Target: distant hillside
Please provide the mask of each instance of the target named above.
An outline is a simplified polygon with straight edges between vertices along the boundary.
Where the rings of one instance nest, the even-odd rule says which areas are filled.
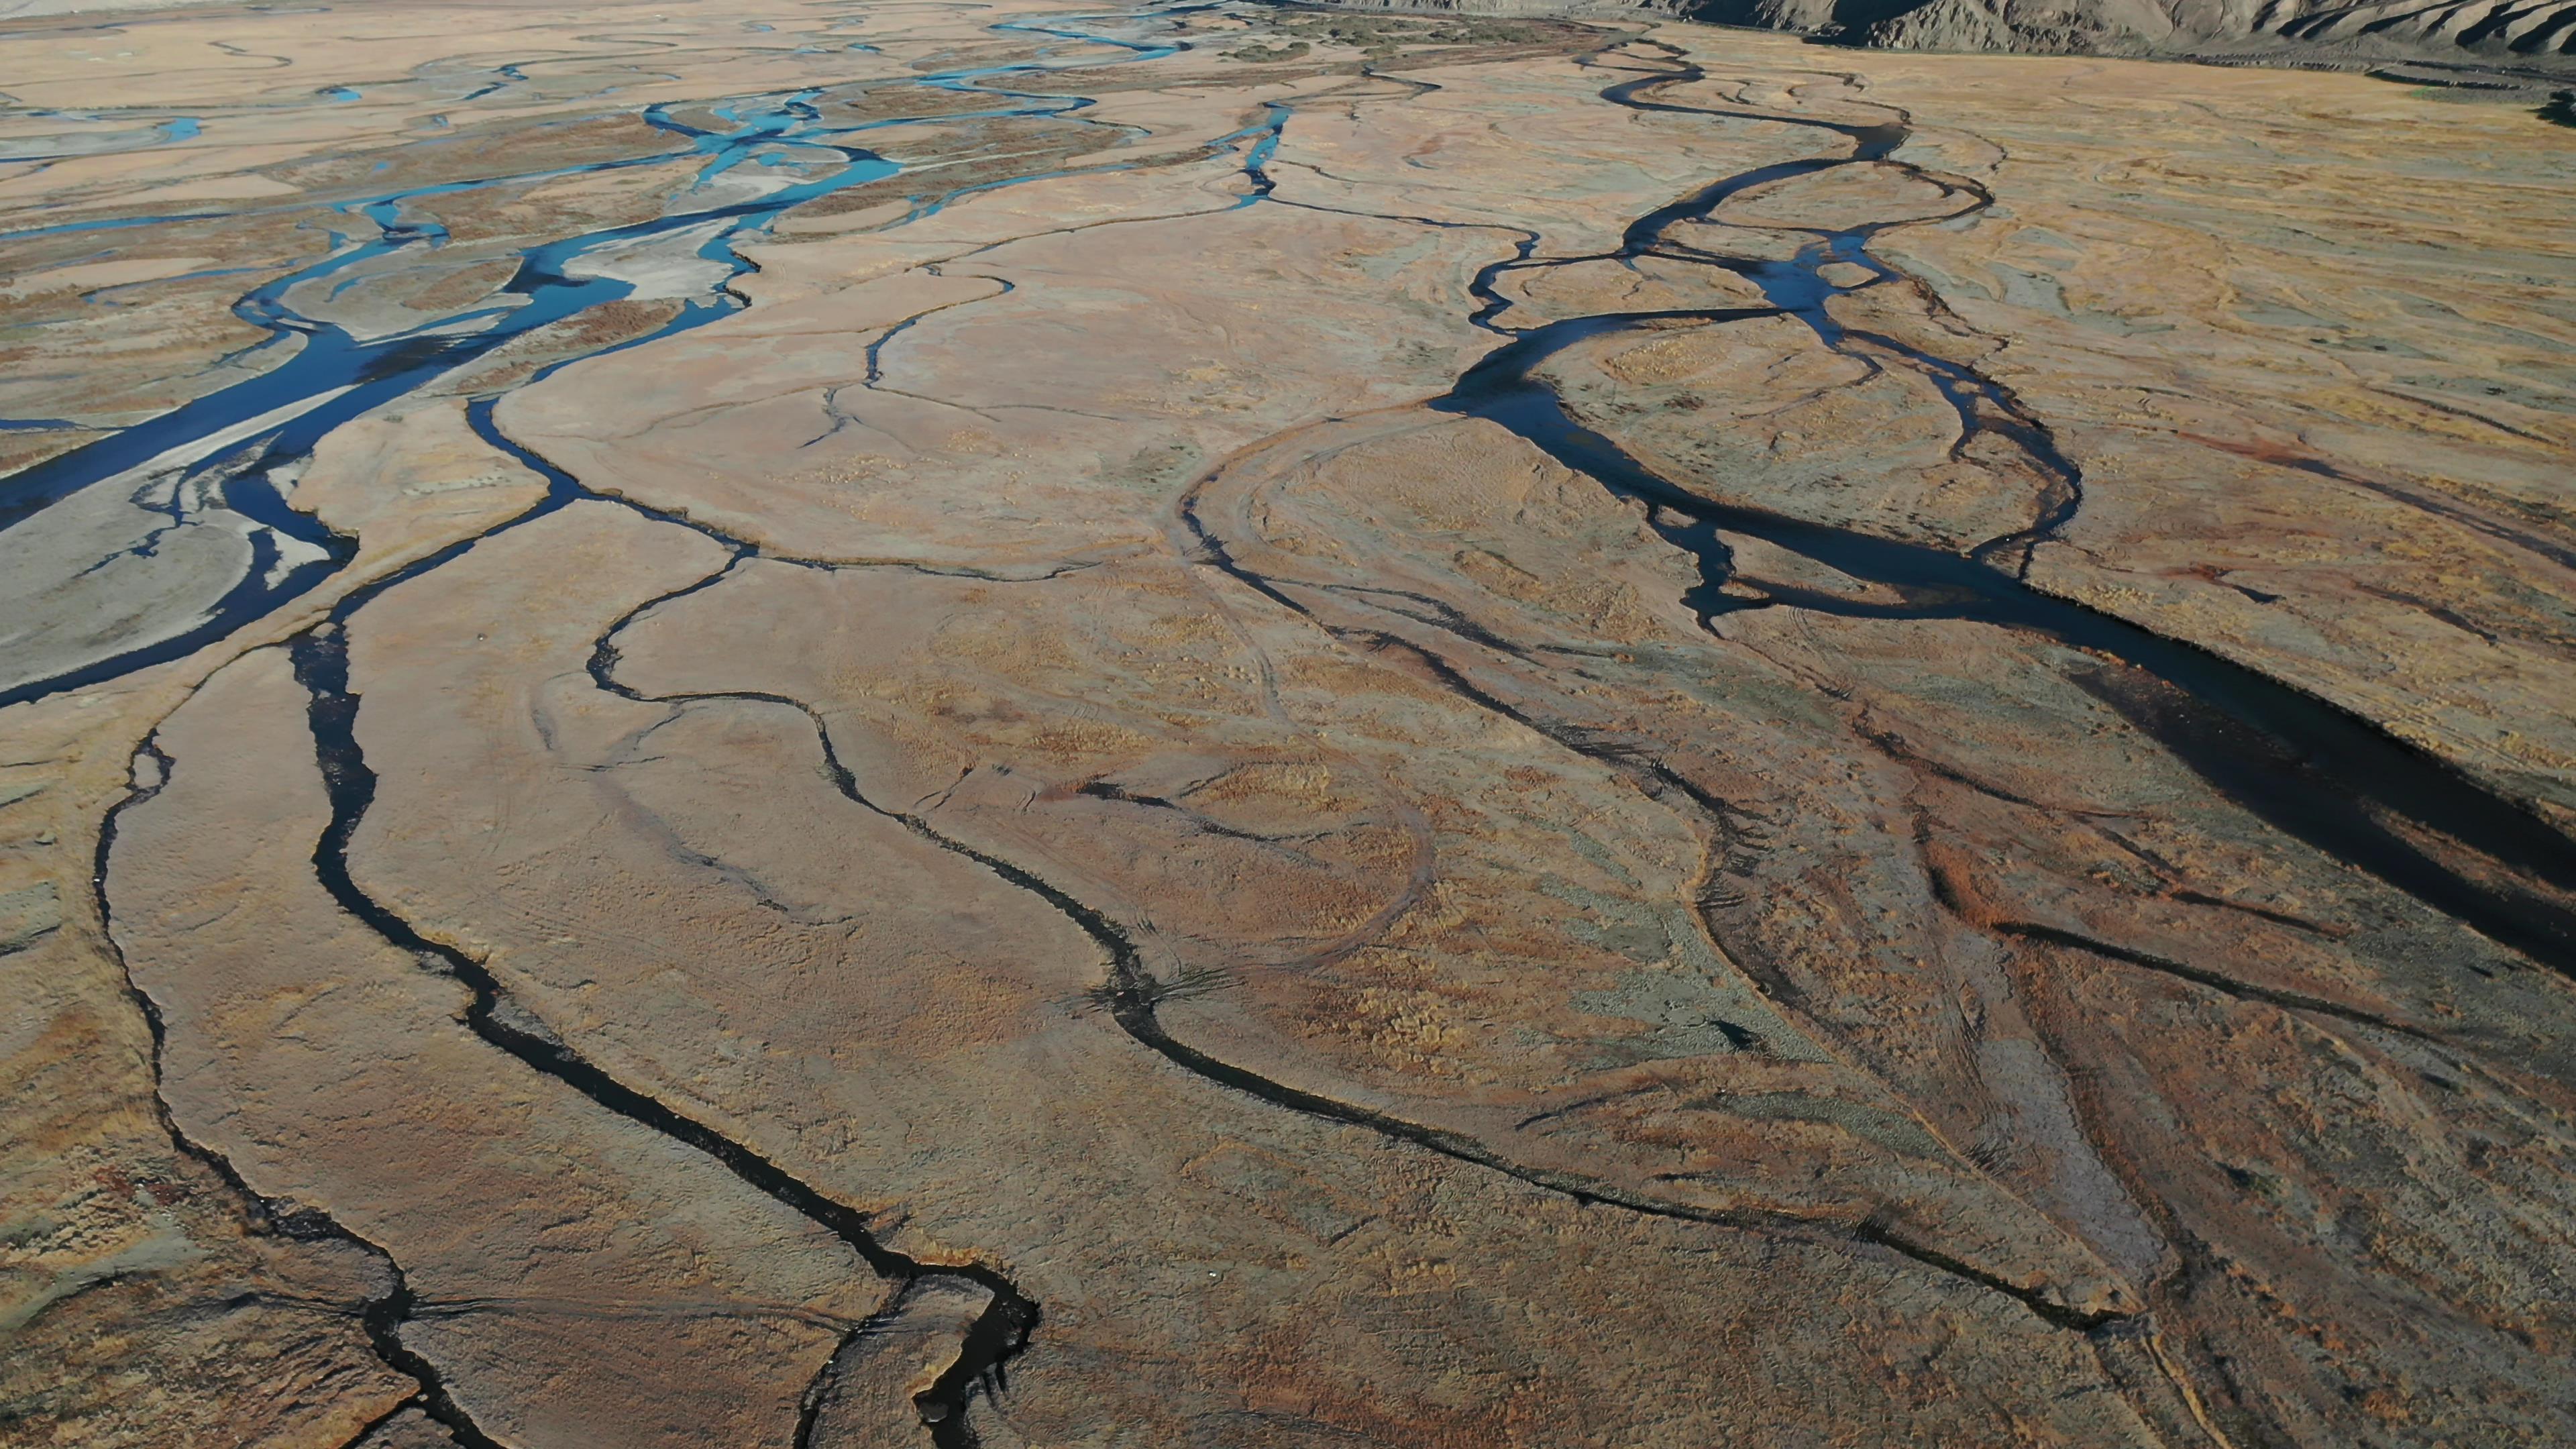
[[[2482,71],[2522,72],[2534,79],[2576,74],[2576,0],[2086,0],[1634,0],[1551,6],[1540,0],[1412,0],[1392,5],[1356,0],[1350,8],[1425,9],[1524,14],[1576,9],[1641,11],[1708,23],[1786,30],[1863,46],[1910,49],[2063,52],[2286,61],[2309,59],[2361,63],[2407,61],[2465,64]]]

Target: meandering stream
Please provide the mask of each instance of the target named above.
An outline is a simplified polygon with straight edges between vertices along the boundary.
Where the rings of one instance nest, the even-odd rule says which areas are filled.
[[[588,358],[691,331],[746,305],[725,283],[753,268],[738,248],[796,208],[854,187],[899,176],[902,168],[859,143],[864,133],[923,122],[1067,117],[1094,104],[1085,96],[988,88],[985,81],[1160,59],[1187,48],[1181,40],[1148,38],[1181,9],[1149,9],[1044,25],[1004,20],[989,28],[1053,41],[1032,61],[935,69],[902,83],[993,98],[991,107],[963,112],[941,109],[835,126],[816,105],[822,88],[735,99],[711,107],[725,130],[685,124],[668,104],[644,108],[644,122],[685,142],[682,150],[386,192],[333,204],[330,211],[367,229],[319,261],[263,283],[235,303],[234,314],[269,334],[242,355],[284,351],[284,359],[162,414],[0,479],[0,530],[24,526],[52,505],[93,488],[124,488],[163,519],[138,547],[148,558],[162,529],[204,525],[232,514],[251,545],[248,565],[230,589],[214,600],[183,600],[136,641],[42,678],[0,681],[0,706],[94,685],[189,653],[267,615],[339,571],[356,553],[357,541],[290,505],[292,477],[326,435],[496,352],[636,293],[618,264],[641,252],[680,250],[712,265],[701,289],[651,332],[554,359],[527,382]],[[298,293],[332,297],[384,258],[446,246],[449,233],[415,204],[551,180],[648,168],[690,168],[689,186],[662,216],[550,240],[517,251],[515,273],[494,297],[394,332],[366,333],[298,309]],[[0,243],[83,231],[122,231],[202,218],[192,213],[69,223],[0,234]],[[937,213],[954,195],[932,190],[896,226]],[[107,559],[61,558],[67,576],[137,552],[130,547]],[[960,189],[978,192],[1047,178],[1043,171]],[[769,173],[747,186],[730,174],[749,164]]]
[[[1869,246],[1892,222],[1806,230],[1787,261],[1717,255],[1674,235],[1752,188],[1853,164],[1898,166],[1961,197],[1961,214],[1992,201],[1982,189],[1905,163],[1909,118],[1861,124],[1764,112],[1762,120],[1811,127],[1843,152],[1762,167],[1714,181],[1635,219],[1612,253],[1539,259],[1536,233],[1482,270],[1459,300],[1461,315],[1503,339],[1430,407],[1495,422],[1606,489],[1643,502],[1660,536],[1698,561],[1700,584],[1687,598],[1712,629],[1745,608],[1993,625],[2092,656],[2099,665],[2080,678],[2218,791],[2278,828],[2559,971],[2576,973],[2576,852],[2540,819],[2364,721],[2218,656],[2040,592],[2025,581],[2030,551],[2081,509],[2083,474],[2019,397],[1969,364],[1851,328],[1831,305],[1839,295],[1902,277]],[[21,527],[94,488],[167,489],[166,526],[185,527],[221,510],[249,521],[253,560],[229,591],[147,639],[69,670],[0,690],[0,705],[85,686],[186,654],[270,614],[348,566],[357,543],[292,507],[291,477],[329,433],[507,346],[635,292],[602,258],[640,248],[677,248],[707,265],[705,285],[653,332],[555,360],[533,377],[615,348],[650,345],[744,306],[725,283],[750,268],[739,247],[797,206],[902,172],[862,143],[865,131],[924,120],[1070,116],[1091,100],[985,84],[1006,76],[1071,85],[1081,69],[1167,57],[1185,48],[1168,19],[1202,7],[1149,7],[1047,25],[994,25],[1069,48],[1029,62],[932,71],[906,83],[994,98],[992,109],[832,125],[809,89],[722,103],[710,129],[656,106],[641,115],[681,145],[669,153],[387,193],[335,206],[369,233],[243,296],[236,308],[283,357],[245,380],[0,481],[0,527]],[[1543,372],[1570,348],[1625,330],[1796,317],[1824,344],[1917,370],[1956,411],[1962,444],[1983,432],[2009,445],[2037,481],[2028,525],[1960,553],[1708,499],[1661,475],[1571,414]],[[472,990],[469,1025],[498,1048],[625,1116],[710,1153],[752,1184],[834,1230],[889,1279],[962,1278],[991,1295],[991,1306],[919,1406],[938,1444],[971,1444],[966,1409],[1038,1327],[1038,1308],[995,1269],[927,1266],[879,1244],[862,1215],[550,1039],[514,1026],[501,982],[468,956],[430,941],[365,893],[350,874],[345,847],[373,799],[375,773],[358,749],[341,624],[397,583],[443,565],[480,540],[465,540],[354,590],[294,648],[334,812],[314,862],[335,899],[395,943],[437,959]],[[448,243],[414,203],[534,180],[640,167],[692,167],[690,187],[665,215],[526,247],[500,296],[391,334],[365,334],[297,307],[382,258]],[[1112,955],[1111,1014],[1123,1029],[1186,1070],[1288,1109],[1361,1125],[1579,1197],[1590,1190],[1518,1169],[1483,1145],[1276,1084],[1173,1039],[1154,1018],[1152,990],[1117,924],[1018,864],[983,856],[900,814],[903,822],[1065,911]],[[1755,284],[1763,304],[1596,315],[1516,328],[1495,284],[1508,271],[1651,257],[1731,272]],[[1729,538],[1755,538],[1891,592],[1900,602],[1873,603],[1737,578]],[[1751,114],[1663,99],[1705,73],[1677,53],[1636,46],[1627,58],[1655,69],[1604,86],[1605,104],[1720,119]],[[1274,100],[1240,127],[1197,144],[1241,156],[1243,206],[1284,204],[1267,169],[1297,104]],[[495,392],[468,404],[472,429],[547,481],[546,498],[502,528],[589,496],[578,480],[505,437],[494,422]],[[896,226],[933,214],[958,195],[1062,173],[1041,171],[920,196]],[[2067,1327],[2091,1331],[2101,1323],[1979,1277]],[[1211,538],[1218,560],[1273,599],[1295,608],[1285,584],[1240,569]],[[825,757],[845,795],[863,801],[817,720]],[[414,1359],[399,1364],[442,1403],[434,1368]],[[2441,839],[2494,867],[2467,870],[2426,840]],[[605,638],[591,676],[617,691]],[[778,184],[743,187],[745,166],[757,166]],[[96,228],[144,226],[179,218],[124,218]]]

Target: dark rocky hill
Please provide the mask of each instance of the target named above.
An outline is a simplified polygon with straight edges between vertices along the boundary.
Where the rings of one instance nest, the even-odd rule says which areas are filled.
[[[1643,0],[1554,6],[1539,0],[1408,0],[1390,5],[1361,0],[1348,8],[1429,9],[1524,14],[1580,9],[1638,11],[1706,23],[1786,30],[1846,44],[1903,49],[2085,53],[2366,66],[2413,63],[2420,81],[2517,89],[2576,76],[2576,0],[2112,0]]]

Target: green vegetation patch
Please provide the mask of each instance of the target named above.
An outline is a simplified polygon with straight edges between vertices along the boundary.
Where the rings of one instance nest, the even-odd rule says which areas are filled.
[[[1308,54],[1311,48],[1306,41],[1298,41],[1276,47],[1257,44],[1222,53],[1225,59],[1248,63],[1274,63],[1296,60]]]

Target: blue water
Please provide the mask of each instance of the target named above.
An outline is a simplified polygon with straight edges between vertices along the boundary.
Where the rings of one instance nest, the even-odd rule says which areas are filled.
[[[178,117],[153,123],[151,130],[112,135],[93,145],[63,149],[64,141],[54,137],[37,137],[16,143],[22,150],[0,144],[0,161],[23,163],[45,163],[87,156],[146,149],[193,139],[202,134],[202,121],[194,117]],[[34,110],[25,113],[29,118],[72,122],[84,125],[103,124],[114,121],[130,124],[134,118],[54,110]]]
[[[1219,150],[1230,150],[1250,141],[1242,169],[1248,183],[1247,193],[1235,204],[1238,210],[1270,197],[1276,186],[1266,169],[1279,145],[1292,108],[1281,102],[1268,102],[1263,121],[1219,139],[1216,144]]]
[[[0,705],[97,682],[195,649],[264,615],[339,570],[355,552],[355,542],[288,506],[275,477],[337,427],[437,381],[513,342],[631,293],[628,282],[573,273],[588,254],[715,223],[696,255],[720,266],[719,278],[653,334],[555,363],[544,370],[700,327],[745,305],[725,282],[752,269],[736,247],[800,204],[899,174],[899,167],[854,140],[862,132],[957,114],[830,125],[815,104],[820,88],[724,101],[698,112],[721,123],[716,129],[680,120],[666,104],[644,109],[645,122],[687,142],[687,150],[398,190],[339,203],[332,253],[243,295],[233,311],[268,334],[227,361],[282,351],[283,361],[152,419],[0,480],[0,530],[16,525],[59,500],[283,409],[304,410],[245,441],[211,448],[182,472],[183,479],[217,478],[224,504],[259,523],[252,570],[187,634],[65,675],[0,693]],[[334,323],[302,314],[289,298],[316,286],[327,299],[367,280],[383,257],[445,246],[449,234],[414,202],[552,178],[678,164],[696,168],[668,215],[528,247],[498,298],[393,334],[361,338]],[[993,30],[1044,36],[1078,53],[1062,60],[1047,46],[1033,60],[930,72],[911,84],[990,96],[996,105],[972,116],[1079,118],[1087,97],[994,89],[978,81],[1161,58],[1186,48],[1183,43],[1096,33],[1094,24],[1155,24],[1150,11],[995,24]],[[1248,144],[1246,172],[1258,190],[1286,108],[1275,105],[1264,123],[1211,143],[1217,151]],[[797,178],[753,198],[689,203],[745,163]],[[63,223],[0,236],[0,242],[86,231],[108,232],[261,210]],[[313,560],[281,571],[281,536],[319,551]],[[163,122],[170,141],[199,136],[197,120]],[[510,64],[478,96],[526,78]],[[959,195],[1042,179],[1051,172],[969,187]],[[351,87],[316,92],[338,103],[362,98]],[[945,198],[919,205],[904,221],[937,212]],[[310,209],[300,201],[268,212]]]

